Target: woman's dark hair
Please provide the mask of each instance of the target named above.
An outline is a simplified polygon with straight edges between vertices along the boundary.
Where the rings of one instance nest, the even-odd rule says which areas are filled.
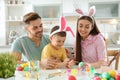
[[[82,54],[81,43],[81,37],[77,29],[78,29],[78,25],[80,20],[87,20],[92,23],[92,26],[93,28],[90,32],[91,35],[96,35],[100,33],[100,32],[93,17],[85,16],[81,16],[83,17],[78,18],[77,22],[76,33],[76,42],[75,49],[76,57],[75,58],[77,62],[83,61],[82,60],[82,56],[81,52]]]
[[[65,37],[66,36],[66,32],[65,31],[61,31],[54,34],[55,35],[59,35],[57,36]],[[50,33],[51,33],[59,29],[61,27],[57,26],[54,26],[51,31]]]
[[[31,20],[32,21],[35,20],[39,18],[41,19],[41,18],[38,14],[34,12],[31,12],[23,16],[23,21],[25,24],[29,24]]]

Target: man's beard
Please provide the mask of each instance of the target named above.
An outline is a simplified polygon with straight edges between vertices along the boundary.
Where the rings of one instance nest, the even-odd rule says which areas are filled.
[[[43,34],[43,31],[38,31],[40,32],[36,32],[36,37],[41,38]]]
[[[33,37],[40,38],[41,38],[43,34],[43,33],[44,32],[40,31],[35,33],[34,34],[30,32],[29,31],[30,35],[32,35]]]

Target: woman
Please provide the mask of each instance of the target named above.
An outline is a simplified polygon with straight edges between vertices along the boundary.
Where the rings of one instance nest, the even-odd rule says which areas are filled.
[[[96,67],[94,68],[99,68],[104,62],[104,60],[105,62],[107,57],[106,54],[107,54],[105,40],[101,33],[100,32],[93,17],[94,16],[90,14],[88,15],[84,15],[82,12],[82,15],[79,19],[78,17],[77,24],[77,28],[76,32],[77,30],[76,37],[76,43],[75,47],[76,59],[77,62],[81,62],[82,61],[89,66]],[[76,10],[78,12],[79,12],[80,15],[80,10]],[[94,11],[94,10],[95,9],[91,10]]]

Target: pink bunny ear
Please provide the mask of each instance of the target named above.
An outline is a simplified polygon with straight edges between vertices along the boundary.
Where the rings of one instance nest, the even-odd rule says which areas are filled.
[[[80,14],[83,15],[84,15],[83,11],[80,9],[76,9],[75,11]]]
[[[75,36],[71,28],[70,27],[66,27],[66,21],[65,17],[62,16],[60,19],[61,19],[61,31],[70,31],[72,34],[74,38]]]
[[[66,28],[66,31],[70,31],[72,34],[74,38],[75,36],[72,30],[68,25]]]
[[[88,14],[88,16],[93,16],[95,13],[95,6],[92,6],[89,11]]]
[[[64,17],[62,15],[61,20],[61,30],[64,30],[66,25],[66,21]]]

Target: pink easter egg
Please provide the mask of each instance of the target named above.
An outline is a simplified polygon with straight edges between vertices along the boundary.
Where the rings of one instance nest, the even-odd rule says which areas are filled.
[[[120,73],[118,73],[117,75],[116,73],[115,80],[120,80]]]
[[[101,80],[101,78],[99,76],[95,76],[93,80]]]
[[[23,67],[19,66],[17,67],[16,68],[17,71],[22,71],[23,69]]]
[[[75,76],[71,75],[68,77],[68,80],[77,80]]]

